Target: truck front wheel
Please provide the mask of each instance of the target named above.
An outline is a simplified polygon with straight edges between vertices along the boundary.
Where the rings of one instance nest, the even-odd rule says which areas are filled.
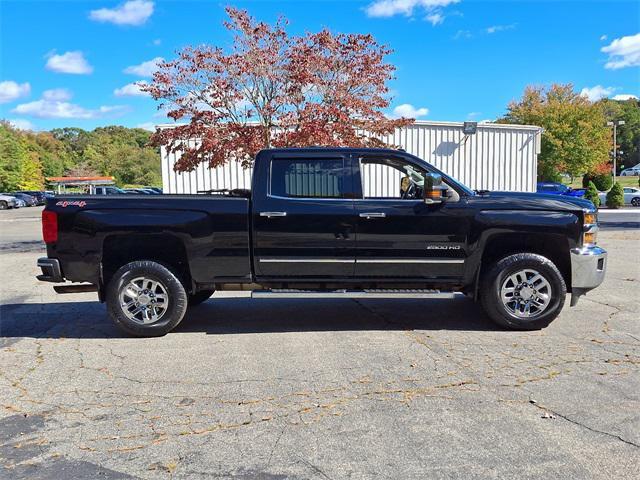
[[[566,284],[560,272],[553,262],[541,255],[529,253],[519,253],[505,257],[492,266],[482,278],[480,289],[480,298],[483,309],[492,320],[502,326],[517,330],[536,330],[548,326],[559,314],[563,307],[566,295]]]
[[[187,308],[188,298],[184,287],[180,281],[171,271],[161,264],[151,261],[134,261],[123,266],[114,274],[107,287],[106,299],[109,316],[119,328],[134,336],[147,337],[163,336],[177,326],[183,318]]]

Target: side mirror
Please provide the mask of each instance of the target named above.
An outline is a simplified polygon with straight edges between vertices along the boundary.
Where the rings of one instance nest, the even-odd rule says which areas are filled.
[[[425,177],[424,188],[424,202],[427,204],[436,204],[441,203],[446,200],[446,194],[447,188],[442,183],[442,179],[441,175],[432,173],[427,173]]]

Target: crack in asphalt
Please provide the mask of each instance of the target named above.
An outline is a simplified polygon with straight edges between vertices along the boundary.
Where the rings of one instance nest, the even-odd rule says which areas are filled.
[[[633,447],[640,448],[640,444],[631,441],[626,439],[619,435],[594,428],[579,421],[571,418],[566,415],[559,412],[550,408],[534,403],[529,402],[537,408],[546,412],[549,412],[556,416],[561,418],[568,422],[586,429],[594,433],[602,434],[620,441]]]

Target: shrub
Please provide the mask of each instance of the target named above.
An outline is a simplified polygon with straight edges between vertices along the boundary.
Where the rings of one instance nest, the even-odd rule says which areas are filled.
[[[590,181],[588,184],[584,197],[585,199],[589,200],[593,203],[596,208],[599,208],[600,204],[600,200],[599,196],[598,191],[594,183]]]
[[[613,184],[613,180],[612,176],[608,173],[602,173],[590,174],[588,173],[583,176],[582,184],[584,188],[588,188],[589,182],[593,182],[594,186],[600,191],[606,191],[610,189]]]
[[[624,205],[624,200],[623,189],[620,183],[615,183],[611,189],[607,194],[606,199],[606,203],[609,208],[618,208]]]

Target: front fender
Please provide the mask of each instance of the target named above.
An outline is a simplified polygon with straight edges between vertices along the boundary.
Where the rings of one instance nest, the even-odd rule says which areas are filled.
[[[478,212],[474,217],[472,230],[474,234],[470,237],[469,246],[469,254],[465,271],[465,283],[470,284],[475,282],[480,270],[483,257],[490,256],[499,256],[502,249],[506,252],[517,248],[518,243],[524,248],[539,252],[555,250],[559,256],[569,255],[569,249],[579,247],[582,228],[582,222],[577,214],[569,212],[545,211],[501,210],[488,210]]]

